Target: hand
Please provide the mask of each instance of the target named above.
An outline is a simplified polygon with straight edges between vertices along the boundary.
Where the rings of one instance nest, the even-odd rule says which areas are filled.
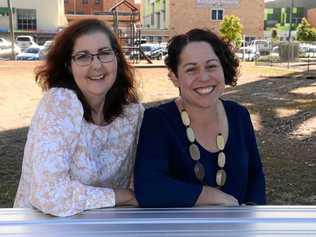
[[[116,206],[129,206],[138,207],[139,205],[136,199],[133,191],[129,189],[116,189],[114,190],[115,194],[115,200]]]
[[[234,197],[218,189],[211,187],[207,186],[203,186],[202,192],[201,193],[195,205],[199,206],[202,205],[214,205],[233,206],[239,206],[238,200]]]

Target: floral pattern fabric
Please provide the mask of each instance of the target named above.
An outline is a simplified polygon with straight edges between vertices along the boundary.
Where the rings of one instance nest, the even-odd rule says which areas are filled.
[[[109,125],[101,126],[86,122],[83,116],[83,108],[75,93],[70,90],[62,88],[54,88],[46,92],[37,109],[31,123],[24,152],[22,172],[14,206],[23,208],[34,207],[46,213],[58,216],[67,216],[76,214],[88,209],[115,206],[115,194],[113,189],[120,188],[128,188],[134,163],[138,134],[144,109],[141,104],[130,104],[125,107],[122,115],[118,117]]]

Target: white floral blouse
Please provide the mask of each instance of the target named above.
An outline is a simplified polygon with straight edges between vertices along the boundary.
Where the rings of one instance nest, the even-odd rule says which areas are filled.
[[[52,88],[44,95],[36,111],[31,123],[25,147],[21,177],[14,205],[22,208],[35,207],[43,212],[58,216],[69,216],[89,209],[115,206],[115,195],[113,188],[128,188],[133,167],[138,134],[144,110],[142,104],[131,104],[125,107],[122,115],[106,126],[100,126],[86,122],[83,116],[83,108],[74,91],[62,88]]]

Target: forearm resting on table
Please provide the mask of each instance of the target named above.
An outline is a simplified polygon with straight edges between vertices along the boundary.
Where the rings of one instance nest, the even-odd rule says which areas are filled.
[[[214,205],[234,206],[238,206],[238,200],[231,195],[227,194],[220,190],[212,187],[207,186],[203,186],[203,187],[202,191],[197,200],[195,204],[195,206]]]

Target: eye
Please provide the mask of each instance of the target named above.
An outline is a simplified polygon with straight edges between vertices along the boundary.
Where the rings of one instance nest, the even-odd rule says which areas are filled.
[[[218,67],[217,66],[216,64],[209,64],[211,65],[207,65],[206,68],[207,70],[211,70]]]
[[[90,60],[90,57],[92,57],[88,54],[78,54],[74,56],[74,60],[78,60],[83,61]]]
[[[98,54],[101,56],[108,56],[113,54],[112,51],[108,50],[104,51],[102,51]]]
[[[186,69],[186,73],[190,73],[191,74],[197,71],[197,69],[193,67],[192,68],[188,68]]]

